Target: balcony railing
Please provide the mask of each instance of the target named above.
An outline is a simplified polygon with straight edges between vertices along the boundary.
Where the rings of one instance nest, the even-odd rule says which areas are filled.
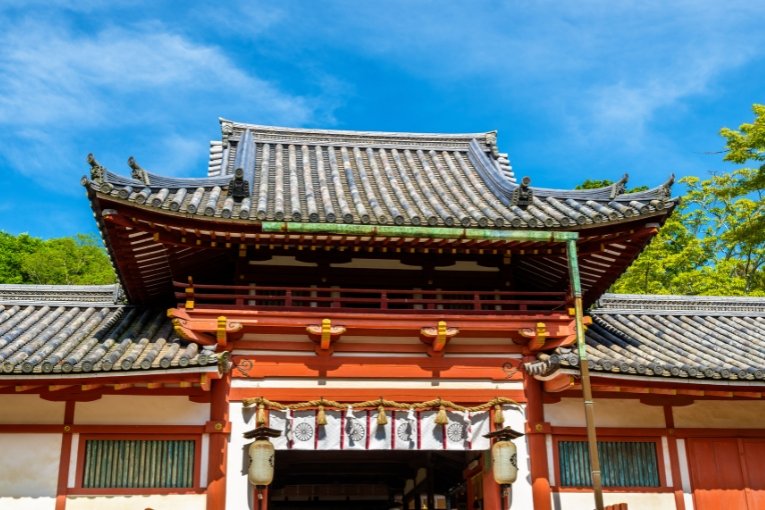
[[[563,311],[567,305],[567,296],[565,292],[528,292],[484,290],[480,291],[399,289],[371,289],[323,287],[231,286],[174,282],[176,299],[182,300],[181,307],[208,308],[244,308],[316,311],[329,308],[337,311],[360,312],[423,313],[441,314],[446,313],[462,314],[523,313],[536,312]]]

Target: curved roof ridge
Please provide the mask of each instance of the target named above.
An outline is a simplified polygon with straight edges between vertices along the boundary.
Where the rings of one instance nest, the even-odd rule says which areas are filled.
[[[669,315],[685,314],[696,315],[721,315],[742,314],[750,316],[765,316],[765,297],[743,296],[694,296],[670,295],[613,294],[608,293],[602,296],[589,312],[593,314],[605,314],[633,312]]]
[[[32,301],[36,303],[46,302],[67,303],[102,303],[115,304],[121,299],[121,287],[117,284],[91,285],[59,285],[37,284],[0,284],[0,303],[9,303],[18,304],[23,302]]]
[[[228,185],[232,179],[231,175],[218,176],[214,177],[201,177],[197,178],[189,177],[172,177],[164,176],[147,171],[146,174],[149,180],[149,184],[137,179],[106,170],[102,181],[113,185],[126,186],[131,186],[135,190],[139,190],[145,187],[156,189],[166,188],[171,189],[175,189],[191,187],[202,187],[221,186]]]
[[[276,134],[281,133],[292,135],[300,134],[309,135],[320,135],[344,137],[352,136],[357,137],[405,139],[463,140],[467,142],[474,138],[481,138],[492,137],[496,140],[496,130],[472,133],[443,133],[421,132],[403,132],[360,130],[336,130],[312,128],[298,128],[264,125],[232,121],[221,117],[220,121],[223,134],[227,134],[227,125],[234,129],[249,130],[256,132],[272,133]]]
[[[664,199],[670,198],[671,187],[674,183],[675,175],[671,174],[667,181],[653,188],[647,190],[630,193],[626,193],[618,197],[617,200],[621,201],[630,200],[641,200]]]

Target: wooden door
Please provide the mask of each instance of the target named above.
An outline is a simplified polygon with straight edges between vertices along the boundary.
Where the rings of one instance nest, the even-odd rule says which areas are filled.
[[[746,439],[741,441],[741,446],[743,461],[743,470],[748,483],[746,492],[749,506],[749,510],[765,510],[765,440],[754,440]]]
[[[765,510],[765,472],[761,467],[765,454],[765,441],[757,440],[726,438],[706,439],[699,438],[687,440],[694,501],[696,510]]]

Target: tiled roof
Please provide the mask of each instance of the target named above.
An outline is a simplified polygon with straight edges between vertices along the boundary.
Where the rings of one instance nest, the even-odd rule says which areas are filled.
[[[145,371],[214,366],[218,363],[218,355],[178,338],[164,310],[134,307],[118,303],[120,293],[117,285],[91,286],[0,285],[0,379],[8,375],[64,374],[110,374],[129,371]]]
[[[223,139],[211,145],[208,177],[196,179],[167,178],[147,171],[130,158],[131,178],[110,172],[91,159],[91,178],[83,181],[90,192],[147,208],[197,217],[236,220],[385,225],[417,225],[491,228],[575,230],[644,218],[663,218],[675,203],[668,193],[671,181],[648,191],[624,194],[625,180],[596,190],[555,190],[518,184],[506,154],[498,152],[495,132],[452,135],[287,129],[221,121]],[[239,188],[233,180],[236,169],[243,170]]]
[[[588,362],[593,375],[611,374],[706,380],[765,381],[765,298],[674,296],[646,296],[605,294],[590,313],[594,322],[586,332]],[[533,375],[548,375],[559,369],[574,369],[579,363],[575,350],[559,348],[551,354],[541,354],[538,360],[526,366]]]

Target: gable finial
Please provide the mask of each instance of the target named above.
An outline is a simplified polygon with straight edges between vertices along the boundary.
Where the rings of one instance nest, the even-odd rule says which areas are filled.
[[[132,170],[131,174],[132,178],[138,180],[142,181],[146,186],[150,185],[150,181],[149,177],[148,172],[144,169],[138,164],[133,156],[128,157],[128,164]]]
[[[618,181],[611,186],[611,190],[610,197],[612,200],[617,196],[625,193],[626,189],[626,184],[628,181],[629,176],[626,172],[623,177]]]
[[[98,183],[103,183],[105,177],[105,173],[106,169],[101,165],[97,161],[92,153],[88,153],[87,160],[91,167],[91,180]]]

